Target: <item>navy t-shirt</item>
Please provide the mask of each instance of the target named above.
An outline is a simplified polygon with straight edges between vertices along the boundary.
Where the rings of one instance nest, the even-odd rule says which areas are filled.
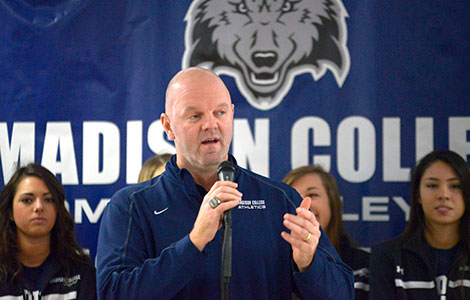
[[[41,284],[43,281],[43,276],[45,275],[47,266],[50,264],[50,255],[40,266],[36,267],[31,267],[23,266],[23,275],[24,281],[27,287],[30,291],[40,291],[42,288]]]
[[[459,245],[458,243],[457,245],[452,248],[448,249],[441,249],[433,248],[431,247],[432,256],[434,260],[436,263],[436,275],[439,276],[443,275],[447,275],[450,269]]]

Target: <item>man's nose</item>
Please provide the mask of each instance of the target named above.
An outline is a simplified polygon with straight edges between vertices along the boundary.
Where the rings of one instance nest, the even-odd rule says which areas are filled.
[[[214,129],[218,127],[218,121],[216,117],[214,115],[210,114],[205,117],[203,121],[203,129],[206,130]]]

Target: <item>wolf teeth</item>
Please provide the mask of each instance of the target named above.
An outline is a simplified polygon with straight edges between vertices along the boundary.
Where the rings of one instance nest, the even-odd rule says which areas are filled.
[[[257,78],[255,73],[252,73],[250,74],[251,80],[254,84],[261,85],[270,85],[274,84],[278,81],[279,77],[279,72],[276,72],[272,78],[270,79],[259,79]]]

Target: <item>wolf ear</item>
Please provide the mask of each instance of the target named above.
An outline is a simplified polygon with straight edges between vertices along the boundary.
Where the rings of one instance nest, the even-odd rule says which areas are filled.
[[[322,60],[326,60],[334,65],[340,74],[347,71],[346,69],[345,62],[341,53],[339,38],[339,25],[336,19],[332,19],[323,17],[320,17],[322,21],[321,24],[315,24],[319,33],[318,40],[312,39],[313,47],[311,54],[307,57],[301,60],[300,63],[312,64],[319,68]]]
[[[216,27],[216,26],[209,27],[209,20],[204,21],[200,23],[200,20],[196,20],[192,34],[192,43],[191,48],[192,48],[189,59],[189,66],[197,66],[203,63],[211,62],[214,65],[224,65],[223,60],[219,53],[217,49],[217,42],[213,42],[213,33]]]

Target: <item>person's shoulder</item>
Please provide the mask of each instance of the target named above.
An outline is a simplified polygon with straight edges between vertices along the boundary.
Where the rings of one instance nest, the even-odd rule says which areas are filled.
[[[79,266],[78,270],[80,274],[90,275],[90,274],[94,276],[96,271],[96,269],[94,265],[90,262],[84,262]]]
[[[351,251],[356,257],[361,259],[368,260],[370,256],[370,252],[371,252],[370,248],[352,247],[351,246]]]
[[[123,205],[127,206],[131,202],[137,197],[142,194],[146,193],[150,190],[158,189],[158,182],[162,179],[162,175],[161,175],[146,181],[139,183],[130,185],[123,187],[114,193],[111,199],[110,203],[114,205],[119,205],[117,206]]]
[[[129,200],[130,196],[141,189],[148,184],[146,183],[148,182],[142,182],[144,183],[140,183],[133,185],[126,186],[121,188],[117,191],[116,191],[112,197],[111,202],[112,203],[121,202],[127,200]]]
[[[280,189],[289,189],[290,187],[284,183],[283,182],[274,180],[269,178],[265,176],[246,169],[241,167],[239,167],[239,171],[241,174],[241,176],[245,176],[248,180],[249,179],[259,182],[259,184],[264,185],[271,186]]]
[[[164,178],[163,174],[143,182],[130,185],[124,187],[120,189],[115,193],[114,192],[113,198],[120,199],[125,198],[123,199],[128,199],[133,197],[136,195],[140,194],[145,193],[149,190],[153,190],[158,189],[159,184]]]
[[[243,174],[240,175],[245,176],[245,179],[255,181],[264,188],[269,189],[273,189],[286,193],[290,196],[297,194],[296,190],[290,186],[281,181],[277,181],[264,176],[243,168],[239,167],[239,171]]]
[[[96,268],[91,264],[84,264],[80,266],[79,273],[83,282],[86,282],[91,285],[90,288],[92,288],[96,289]]]
[[[356,247],[355,245],[351,245],[346,239],[342,239],[341,244],[341,252],[343,260],[349,265],[353,268],[356,268],[360,266],[368,266],[370,257],[370,248],[364,248]]]
[[[400,236],[382,242],[376,245],[372,248],[372,253],[371,251],[372,256],[374,256],[378,254],[393,253],[397,253],[402,249],[404,244],[406,241],[406,239]]]

